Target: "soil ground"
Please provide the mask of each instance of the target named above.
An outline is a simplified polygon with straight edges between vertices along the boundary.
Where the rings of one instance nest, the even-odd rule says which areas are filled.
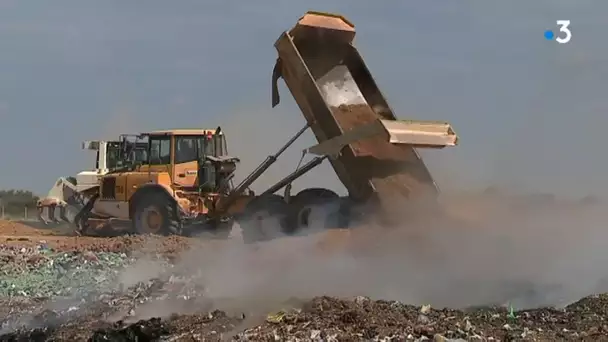
[[[194,245],[202,243],[199,239],[175,236],[163,238],[159,237],[149,238],[145,238],[141,236],[123,236],[106,238],[104,237],[74,236],[73,234],[66,234],[66,228],[54,229],[39,229],[31,227],[25,224],[13,221],[0,221],[0,245],[29,247],[36,246],[43,244],[52,249],[59,251],[81,251],[129,253],[135,251],[146,251],[146,249],[153,249],[157,252],[168,255],[178,253]]]

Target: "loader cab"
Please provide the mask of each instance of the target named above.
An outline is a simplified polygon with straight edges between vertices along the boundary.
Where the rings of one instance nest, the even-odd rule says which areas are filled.
[[[95,169],[97,173],[106,173],[114,169],[117,165],[119,161],[120,141],[85,141],[81,144],[83,149],[92,150],[96,152],[95,159]]]
[[[121,146],[120,142],[116,141],[108,141],[106,148],[106,159],[105,157],[106,168],[111,171],[121,166]]]
[[[236,162],[225,158],[227,150],[227,146],[224,134],[219,130],[196,130],[189,129],[185,130],[158,131],[147,134],[149,139],[148,150],[150,170],[164,170],[169,173],[173,184],[185,190],[207,192],[216,192],[227,176],[232,174],[236,168]]]
[[[148,140],[146,136],[130,134],[122,134],[120,137],[120,143],[116,145],[117,154],[116,158],[118,159],[117,164],[117,168],[129,170],[133,170],[143,164],[148,163]]]
[[[147,142],[134,142],[125,140],[121,137],[121,141],[111,141],[105,142],[105,153],[104,153],[97,149],[97,156],[96,167],[98,170],[101,166],[111,172],[128,168],[147,162],[147,152],[148,154]]]
[[[93,174],[97,175],[115,171],[122,168],[136,165],[140,165],[147,162],[148,145],[148,141],[130,140],[125,139],[126,135],[121,135],[120,140],[104,141],[85,141],[81,144],[83,149],[92,150],[96,152],[95,157],[95,170]]]

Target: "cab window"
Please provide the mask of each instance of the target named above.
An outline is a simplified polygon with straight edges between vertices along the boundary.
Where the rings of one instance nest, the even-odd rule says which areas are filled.
[[[206,156],[216,156],[215,150],[215,146],[213,136],[199,136],[197,143],[199,152],[200,151],[202,151],[201,156],[201,157]]]
[[[147,157],[147,155],[148,151],[144,149],[134,149],[132,152],[131,156],[131,160],[132,160],[135,162],[144,162],[148,160]]]
[[[106,165],[108,169],[113,169],[117,167],[118,167],[119,162],[120,158],[120,149],[117,147],[111,147],[107,149],[106,156]]]
[[[169,136],[164,136],[162,137],[150,137],[150,150],[149,157],[150,165],[161,165],[170,164],[171,141]]]
[[[175,164],[190,162],[197,160],[197,146],[196,137],[177,137],[175,140]]]

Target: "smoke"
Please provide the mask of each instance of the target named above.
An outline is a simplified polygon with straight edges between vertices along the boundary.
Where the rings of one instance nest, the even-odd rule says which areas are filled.
[[[402,226],[390,228],[355,222],[352,229],[323,229],[321,222],[314,223],[304,235],[291,237],[279,236],[274,240],[247,245],[237,238],[184,252],[179,263],[170,268],[173,274],[179,276],[198,276],[189,281],[204,289],[204,307],[209,308],[260,314],[283,308],[289,300],[296,298],[303,300],[320,295],[343,297],[366,296],[377,299],[397,300],[409,304],[430,304],[435,307],[461,307],[510,304],[519,309],[541,306],[562,306],[588,295],[608,290],[607,273],[604,266],[608,260],[607,245],[602,223],[607,219],[605,204],[583,204],[577,201],[557,200],[545,203],[532,200],[525,196],[501,196],[493,194],[452,194],[441,201],[445,214],[423,215],[405,220]],[[191,305],[175,302],[162,305],[152,302],[137,309],[134,319],[194,311]],[[151,263],[146,261],[144,271],[137,265],[127,270],[125,279],[144,281],[150,275]],[[279,229],[275,225],[266,230]]]
[[[456,307],[511,303],[518,309],[548,305],[563,305],[590,294],[608,290],[603,264],[608,263],[607,242],[602,226],[606,218],[605,204],[586,204],[564,199],[537,201],[522,195],[450,193],[441,198],[442,211],[420,210],[420,217],[404,218],[401,226],[390,229],[369,223],[356,225],[352,230],[325,230],[318,221],[302,236],[291,237],[279,236],[274,240],[246,246],[238,235],[216,248],[193,250],[182,254],[182,261],[171,270],[177,274],[200,274],[196,281],[205,288],[205,298],[218,309],[261,310],[279,308],[290,298],[308,298],[321,295],[345,297],[360,296],[401,301],[406,303]],[[295,113],[288,115],[281,111],[247,110],[241,115],[232,115],[224,125],[236,155],[242,158],[241,170],[251,170],[304,123]],[[346,70],[335,70],[320,81],[326,102],[333,106],[366,102],[349,74]],[[260,189],[285,175],[299,159],[299,153],[288,153],[255,185]],[[147,315],[166,315],[180,309],[178,304],[163,308],[153,304],[141,309]],[[317,176],[304,181],[305,186],[319,186],[325,178]],[[303,143],[315,144],[311,136],[306,136]],[[335,181],[332,170],[328,169],[325,176]],[[270,226],[265,230],[278,231],[278,227]],[[402,203],[404,210],[412,203]],[[458,183],[452,174],[451,183]]]

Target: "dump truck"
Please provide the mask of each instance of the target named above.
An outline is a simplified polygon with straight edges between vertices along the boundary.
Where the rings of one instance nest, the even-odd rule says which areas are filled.
[[[293,28],[282,33],[275,44],[278,55],[272,75],[272,108],[280,103],[278,80],[283,79],[305,118],[304,126],[274,154],[269,156],[237,185],[231,184],[240,159],[229,155],[226,146],[227,137],[219,126],[216,130],[170,130],[145,133],[148,138],[149,161],[132,170],[106,174],[101,179],[98,192],[79,214],[77,223],[81,232],[117,225],[129,231],[143,233],[178,234],[200,230],[209,231],[224,237],[236,219],[242,228],[245,241],[252,242],[263,241],[285,234],[297,234],[314,225],[313,218],[324,226],[348,226],[353,213],[352,208],[360,204],[373,208],[374,213],[402,212],[407,202],[420,198],[435,198],[439,189],[415,148],[439,149],[458,144],[458,137],[449,123],[437,121],[398,120],[377,85],[354,43],[355,26],[343,16],[311,11],[302,16]],[[309,128],[319,143],[302,150],[302,159],[296,170],[259,194],[255,194],[249,187]],[[341,197],[329,189],[307,188],[292,196],[290,184],[326,160],[330,162],[349,195]],[[183,157],[182,143],[189,146],[188,158]],[[301,165],[306,154],[316,157]],[[156,151],[163,149],[162,159]]]
[[[74,177],[59,177],[46,196],[37,202],[38,216],[38,221],[47,227],[73,223],[74,216],[83,208],[85,204],[96,191],[102,176],[123,167],[130,159],[142,161],[146,159],[146,151],[140,143],[137,147],[131,143],[133,135],[121,134],[118,140],[92,140],[82,142],[81,146],[83,150],[95,151],[95,165],[93,169],[81,171]],[[59,209],[59,216],[55,214]]]

